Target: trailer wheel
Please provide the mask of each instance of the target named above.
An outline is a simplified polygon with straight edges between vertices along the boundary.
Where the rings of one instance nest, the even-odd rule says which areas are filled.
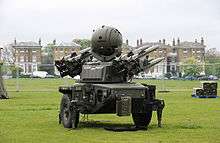
[[[136,127],[139,127],[144,128],[148,126],[151,120],[152,115],[152,111],[148,111],[147,113],[132,113],[132,115],[133,121]]]
[[[77,128],[79,121],[79,112],[73,109],[75,108],[71,107],[71,103],[69,98],[68,95],[64,94],[61,100],[60,109],[60,114],[61,122],[65,128]]]

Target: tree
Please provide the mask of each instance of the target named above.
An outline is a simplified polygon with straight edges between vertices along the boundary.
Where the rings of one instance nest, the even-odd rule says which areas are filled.
[[[3,63],[0,63],[0,99],[8,99],[9,98],[5,89],[3,80],[2,76],[2,72],[1,71],[3,70],[1,70]]]
[[[38,70],[41,71],[45,71],[50,74],[54,74],[54,54],[53,50],[54,46],[53,44],[49,44],[45,47],[44,48],[42,52],[42,59],[41,63],[43,64],[39,65]]]
[[[220,57],[216,55],[207,55],[206,57],[205,64],[206,62],[205,67],[205,71],[206,75],[214,75],[220,77]]]
[[[42,52],[42,62],[41,60],[42,64],[54,64],[54,51],[53,53],[54,49],[53,51],[54,45],[53,44],[49,44],[45,47],[44,48]]]
[[[7,70],[11,71],[10,72],[12,76],[12,78],[15,78],[22,73],[20,72],[23,72],[23,69],[20,67],[15,65],[11,65],[10,64],[9,69],[7,69],[7,66],[6,69]]]
[[[91,40],[87,39],[73,39],[73,43],[74,41],[75,43],[80,45],[82,47],[79,49],[84,49],[90,47],[91,47]]]
[[[200,75],[200,74],[203,70],[203,65],[197,61],[194,57],[191,57],[187,59],[181,66],[182,70],[184,74],[184,76],[190,76],[188,75],[192,76],[196,76]]]
[[[15,60],[15,51],[13,47],[12,48],[12,44],[8,44],[3,47],[2,55],[2,59],[4,62],[5,63],[10,64],[14,64]]]

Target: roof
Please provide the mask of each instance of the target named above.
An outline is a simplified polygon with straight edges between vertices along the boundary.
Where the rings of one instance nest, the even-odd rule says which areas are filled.
[[[25,47],[31,47],[29,48],[35,47],[40,48],[43,46],[39,45],[39,43],[31,41],[27,41],[29,42],[19,42],[16,44],[11,45],[16,48]]]
[[[133,48],[138,48],[142,46],[149,45],[149,46],[158,45],[160,49],[161,48],[175,48],[173,47],[178,48],[184,48],[182,49],[188,48],[192,48],[190,49],[197,48],[205,48],[206,46],[201,44],[201,43],[192,42],[184,41],[185,42],[180,42],[180,45],[172,46],[168,44],[164,44],[159,42],[146,42],[141,45],[135,47]]]
[[[201,44],[201,43],[196,42],[192,42],[184,41],[185,42],[181,42],[179,46],[178,44],[176,47],[181,48],[193,48],[191,49],[196,48],[205,48],[206,46]]]
[[[168,45],[158,42],[146,42],[141,45],[134,47],[134,49],[138,48],[142,46],[147,46],[145,45],[151,46],[158,45],[160,49],[161,48],[172,48],[170,47],[172,46]]]
[[[80,45],[74,42],[62,42],[60,43],[55,45],[55,47],[66,47],[73,48],[77,48],[82,47]]]

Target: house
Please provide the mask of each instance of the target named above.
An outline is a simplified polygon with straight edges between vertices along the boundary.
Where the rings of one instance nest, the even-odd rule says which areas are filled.
[[[179,38],[178,38],[176,42],[174,38],[171,45],[166,43],[166,39],[160,40],[157,42],[142,42],[142,39],[138,40],[137,41],[137,46],[133,48],[138,48],[145,45],[153,46],[154,45],[158,45],[159,47],[157,50],[151,53],[149,58],[154,58],[152,59],[163,57],[166,59],[162,62],[153,67],[148,71],[147,72],[153,76],[155,76],[155,77],[169,73],[173,76],[178,76],[182,73],[181,72],[180,66],[185,63],[189,57],[193,57],[202,65],[206,64],[205,63],[205,47],[203,37],[199,43],[196,38],[194,42],[189,42],[187,41],[181,42]]]
[[[72,53],[73,52],[74,52],[78,53],[80,50],[81,46],[77,44],[74,42],[61,42],[57,44],[56,41],[57,40],[54,40],[52,46],[53,44],[53,48],[54,62],[56,61],[54,60],[59,60],[63,58],[63,57],[68,55]],[[55,74],[58,75],[59,75],[59,73],[55,67]]]
[[[80,50],[81,46],[77,44],[74,42],[61,42],[57,44],[55,39],[53,42],[53,50],[54,60],[58,60],[63,58],[63,57],[68,55],[72,52],[74,52],[78,53]]]
[[[27,75],[31,74],[35,71],[37,71],[38,67],[41,63],[41,51],[42,47],[41,44],[41,40],[40,38],[38,42],[28,41],[30,42],[17,42],[15,38],[13,45],[12,43],[12,48],[14,49],[15,65],[16,65],[22,68],[22,74],[27,74]]]

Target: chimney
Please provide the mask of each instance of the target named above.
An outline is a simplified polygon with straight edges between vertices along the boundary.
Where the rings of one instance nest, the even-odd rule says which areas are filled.
[[[175,38],[173,38],[172,45],[173,46],[175,46]]]
[[[14,40],[14,45],[16,45],[17,44],[16,37]]]
[[[140,45],[144,44],[142,42],[142,38],[140,38]]]
[[[139,46],[139,40],[137,40],[137,46]]]
[[[204,45],[204,40],[202,36],[201,39],[201,45]]]
[[[165,46],[165,39],[163,39],[163,43]]]
[[[178,47],[180,44],[180,39],[178,37],[177,42]]]
[[[197,39],[195,39],[195,43],[197,43]]]
[[[56,39],[53,40],[53,45],[56,45]]]
[[[38,42],[41,47],[41,39],[40,37]]]
[[[161,43],[161,40],[159,40],[159,43]]]

